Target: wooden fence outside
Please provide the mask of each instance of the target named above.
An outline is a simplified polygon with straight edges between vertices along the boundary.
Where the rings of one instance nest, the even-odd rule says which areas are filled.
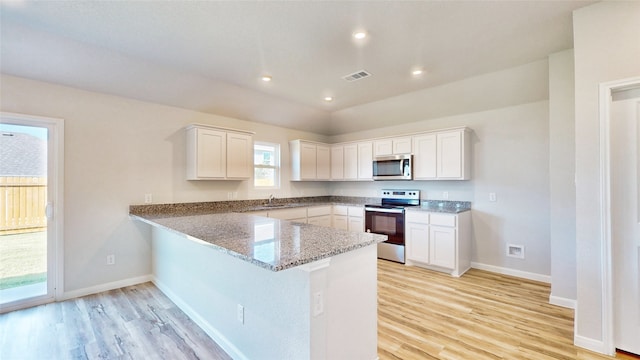
[[[43,231],[46,227],[46,222],[45,209],[47,201],[47,190],[46,177],[0,177],[0,235],[12,234],[36,231]]]

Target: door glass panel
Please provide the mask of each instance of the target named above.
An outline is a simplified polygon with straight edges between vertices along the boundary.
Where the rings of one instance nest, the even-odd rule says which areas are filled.
[[[0,124],[0,304],[8,303],[48,294],[47,278],[47,220],[45,214],[47,198],[48,128],[7,124]]]

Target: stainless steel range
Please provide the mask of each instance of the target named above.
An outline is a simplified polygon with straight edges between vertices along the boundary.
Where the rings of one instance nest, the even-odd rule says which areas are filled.
[[[382,243],[378,244],[378,258],[405,263],[405,238],[404,234],[405,224],[405,208],[411,206],[420,206],[420,190],[403,190],[383,189],[381,192],[382,204],[369,204],[365,205],[365,228],[367,232],[388,235],[388,240]]]

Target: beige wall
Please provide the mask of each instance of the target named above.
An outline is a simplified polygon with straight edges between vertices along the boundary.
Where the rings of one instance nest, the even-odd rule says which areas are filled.
[[[601,180],[602,169],[600,168],[599,89],[601,83],[640,75],[640,2],[632,1],[606,1],[574,11],[575,89],[576,190],[576,224],[577,278],[576,343],[600,351],[610,351],[604,347],[603,308],[602,236],[600,208]]]
[[[65,292],[82,289],[150,274],[150,239],[148,226],[135,223],[128,218],[128,205],[144,203],[144,194],[151,193],[156,203],[188,202],[226,200],[228,192],[238,192],[238,199],[267,198],[272,191],[254,191],[249,181],[185,181],[185,139],[182,128],[193,122],[256,131],[255,140],[281,143],[282,159],[288,159],[288,139],[303,138],[321,141],[326,140],[322,136],[261,124],[80,90],[62,86],[3,75],[1,79],[2,88],[0,111],[60,118],[65,120],[65,211],[64,218],[65,274]],[[328,189],[320,183],[291,183],[287,181],[290,167],[284,166],[282,188],[274,194],[278,196],[326,195]],[[106,266],[107,254],[116,254],[116,266]]]

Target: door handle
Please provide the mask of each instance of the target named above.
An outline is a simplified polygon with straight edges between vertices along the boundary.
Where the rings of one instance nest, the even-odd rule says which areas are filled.
[[[48,221],[52,221],[54,216],[54,210],[53,203],[48,201],[45,207],[45,215]]]

